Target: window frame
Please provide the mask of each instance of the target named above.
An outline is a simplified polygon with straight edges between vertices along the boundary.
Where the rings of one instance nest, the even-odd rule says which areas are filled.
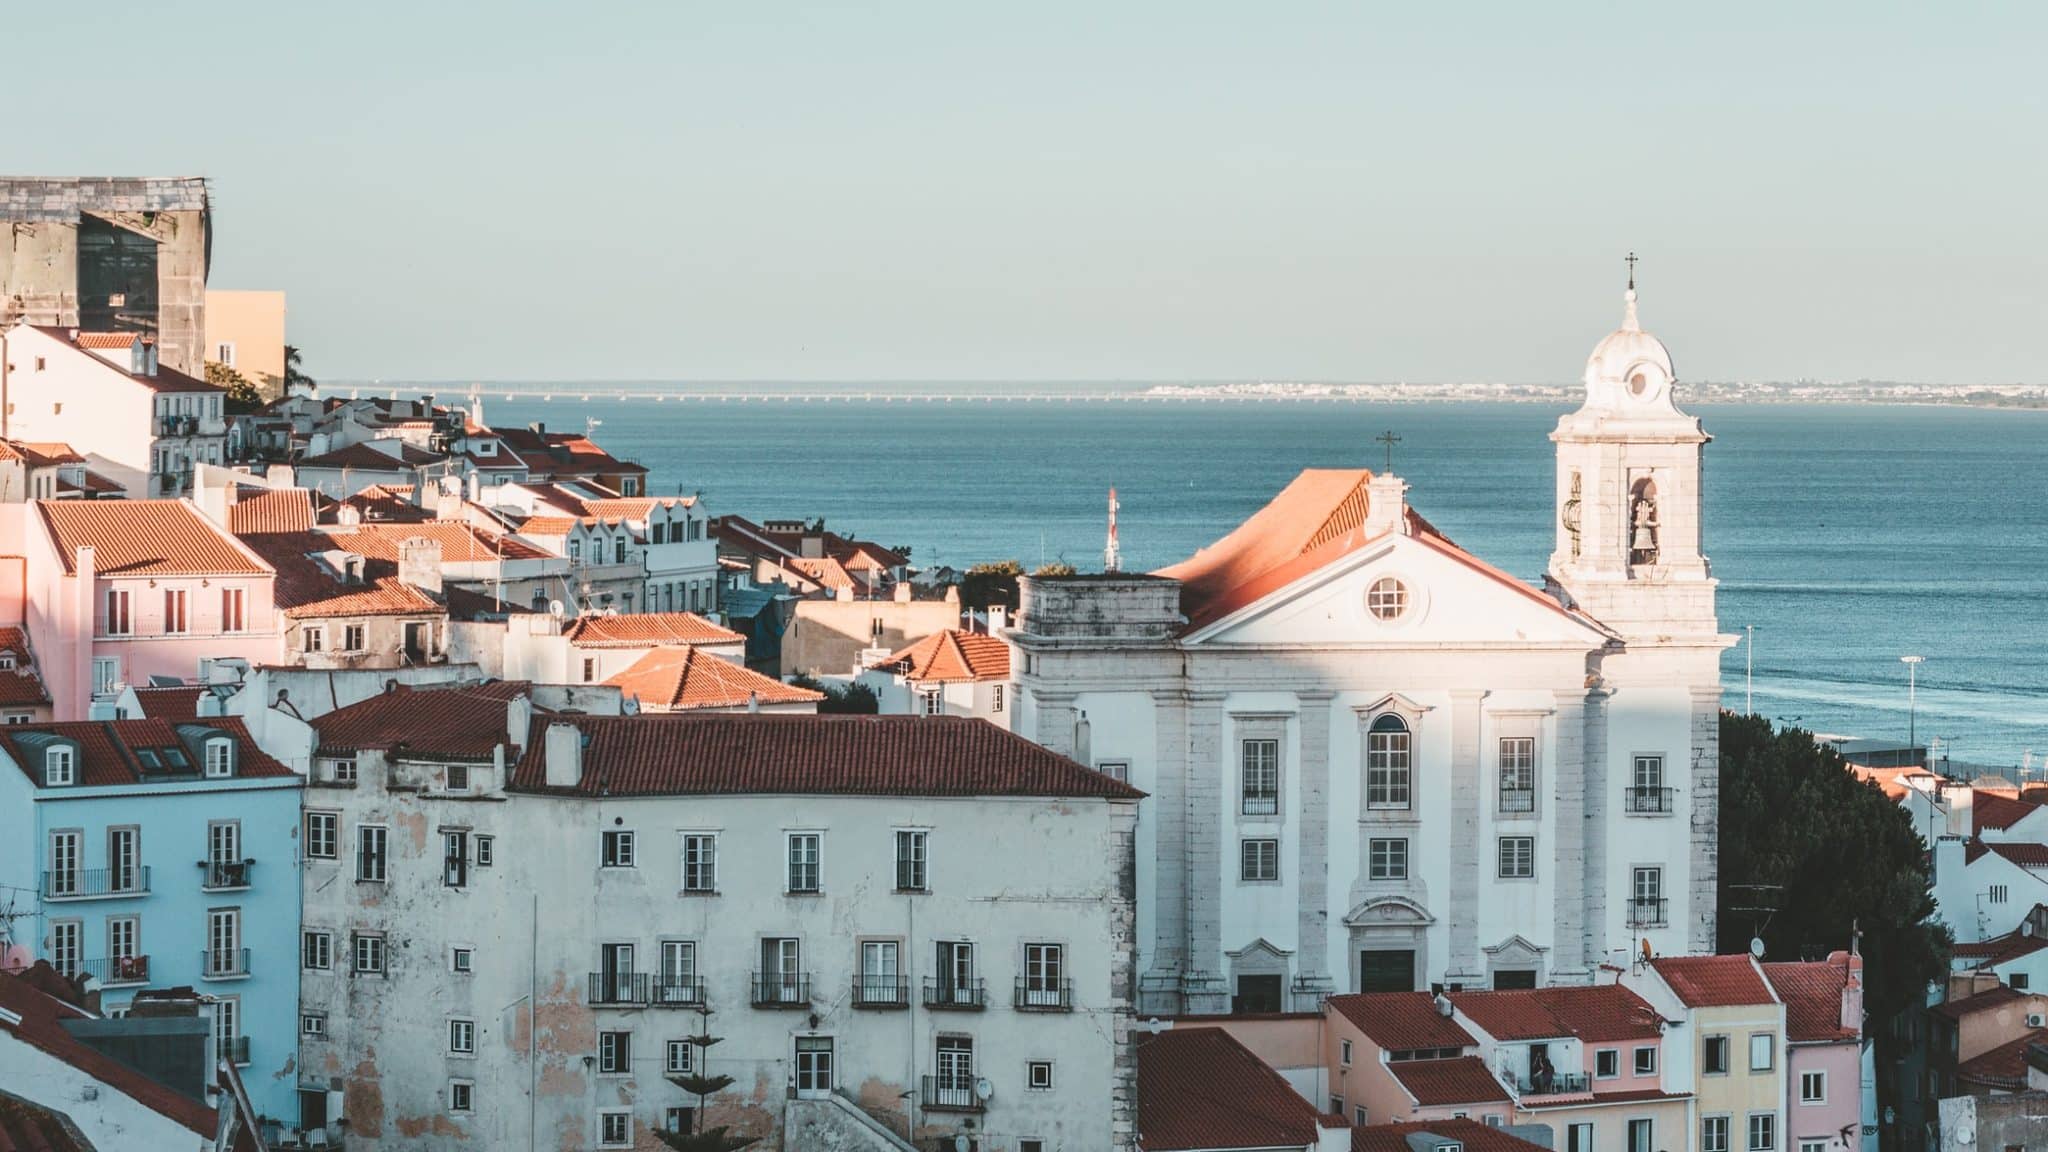
[[[598,1111],[598,1147],[605,1149],[634,1147],[632,1111],[625,1109],[606,1109]],[[619,1126],[620,1134],[615,1136],[610,1133],[615,1121]]]
[[[301,968],[308,971],[332,971],[333,932],[326,929],[302,929]],[[313,963],[316,951],[321,962]]]
[[[1710,1034],[1702,1037],[1701,1067],[1702,1075],[1726,1076],[1732,1072],[1732,1040],[1728,1034]],[[1717,1041],[1720,1049],[1720,1067],[1716,1069],[1712,1057]]]
[[[1827,1075],[1825,1070],[1811,1069],[1800,1072],[1799,1098],[1801,1105],[1823,1105],[1827,1103]],[[1809,1081],[1817,1084],[1818,1091],[1810,1095],[1808,1089]]]
[[[460,1078],[452,1078],[449,1082],[448,1109],[450,1113],[460,1115],[472,1115],[474,1111],[474,1082],[469,1080]]]
[[[603,1076],[625,1076],[631,1074],[632,1051],[632,1031],[624,1029],[610,1029],[598,1032],[597,1059],[597,1074]]]
[[[1365,794],[1367,811],[1393,812],[1412,811],[1414,807],[1414,729],[1403,716],[1394,712],[1383,712],[1371,718],[1365,734],[1366,764]]]
[[[1240,884],[1276,884],[1281,882],[1279,839],[1275,837],[1243,837],[1240,842]],[[1270,850],[1271,875],[1256,875],[1253,873],[1264,870],[1257,865],[1265,864],[1268,846]]]
[[[1280,813],[1281,771],[1281,742],[1277,736],[1263,735],[1239,738],[1240,815],[1263,817],[1276,817]]]
[[[1771,1111],[1762,1111],[1748,1113],[1746,1125],[1746,1152],[1774,1152],[1777,1146],[1776,1135],[1776,1113]],[[1758,1130],[1760,1122],[1763,1129],[1764,1141],[1758,1142]]]
[[[306,809],[302,816],[306,859],[334,860],[339,858],[339,834],[341,827],[341,814],[338,810]],[[317,826],[322,823],[326,825],[324,836],[316,831]],[[316,850],[324,842],[326,851]]]
[[[822,894],[822,832],[814,830],[793,830],[785,832],[785,894],[809,896]]]
[[[600,870],[629,870],[636,867],[636,850],[635,829],[612,828],[601,830]]]
[[[897,828],[892,831],[895,857],[895,891],[901,893],[928,893],[930,889],[929,865],[930,830],[921,828]]]
[[[1632,1053],[1633,1074],[1638,1077],[1656,1075],[1658,1070],[1657,1065],[1658,1049],[1655,1045],[1636,1046]]]
[[[464,1057],[473,1058],[477,1055],[476,1048],[476,1022],[473,1018],[453,1017],[448,1019],[447,1046],[447,1054],[451,1057]]]
[[[715,831],[683,831],[680,855],[680,892],[694,895],[716,895],[718,891],[718,846],[719,834]],[[699,881],[709,881],[698,886],[691,883],[693,868],[697,870]],[[692,862],[692,848],[699,848],[698,859]]]
[[[389,883],[389,825],[364,823],[357,825],[357,834],[355,878],[358,883]],[[373,838],[376,842],[375,851],[370,850],[370,842]],[[375,865],[373,876],[371,865],[373,861]]]
[[[1379,882],[1394,882],[1405,881],[1410,878],[1410,845],[1407,837],[1369,837],[1368,842],[1368,880]]]
[[[1536,880],[1536,858],[1535,837],[1531,835],[1505,835],[1497,838],[1497,878],[1504,880]],[[1526,847],[1526,858],[1521,854]]]
[[[1620,1048],[1600,1048],[1595,1050],[1594,1079],[1613,1079],[1620,1077]]]
[[[1025,1087],[1027,1091],[1049,1092],[1056,1090],[1056,1076],[1055,1061],[1051,1059],[1035,1059],[1026,1061]],[[1039,1082],[1038,1073],[1042,1069],[1044,1074],[1042,1083]]]
[[[384,932],[366,931],[351,932],[351,975],[389,977],[389,958],[386,938]],[[374,964],[365,964],[366,958],[374,959]]]
[[[1749,1070],[1752,1074],[1775,1071],[1776,1043],[1775,1032],[1751,1032],[1749,1036]],[[1763,1063],[1757,1063],[1760,1051],[1763,1056]],[[1762,1042],[1761,1049],[1758,1042]]]
[[[1713,1114],[1701,1116],[1701,1127],[1700,1142],[1701,1152],[1731,1152],[1730,1143],[1732,1136],[1732,1117],[1728,1114]],[[1716,1126],[1718,1129],[1718,1143],[1714,1138]]]

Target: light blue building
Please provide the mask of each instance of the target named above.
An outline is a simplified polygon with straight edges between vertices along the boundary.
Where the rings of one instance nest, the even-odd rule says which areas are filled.
[[[272,1117],[295,1117],[300,895],[297,833],[302,779],[259,749],[238,719],[209,717],[188,721],[149,719],[0,726],[0,902],[34,914],[13,921],[13,938],[66,973],[87,973],[100,983],[103,1010],[118,1014],[143,988],[188,986],[214,1000],[215,1037],[223,1052],[233,1052],[257,1111]]]

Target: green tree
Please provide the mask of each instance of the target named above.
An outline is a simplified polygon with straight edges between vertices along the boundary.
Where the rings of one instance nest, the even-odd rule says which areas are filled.
[[[1013,559],[972,565],[965,573],[960,590],[962,607],[981,609],[1000,603],[1013,611],[1018,605],[1017,580],[1025,571],[1019,561]]]
[[[1077,574],[1077,570],[1073,565],[1063,561],[1055,561],[1043,564],[1030,574],[1035,578],[1048,578],[1072,576]]]
[[[1820,956],[1846,947],[1859,929],[1865,965],[1865,1006],[1880,1065],[1896,1057],[1889,1022],[1924,1001],[1926,987],[1948,970],[1949,932],[1937,922],[1926,845],[1907,812],[1872,783],[1857,779],[1837,753],[1817,746],[1810,732],[1790,727],[1775,731],[1764,717],[1723,714],[1720,725],[1721,759],[1718,951],[1744,952],[1753,934],[1763,939],[1768,956],[1786,960]],[[1759,906],[1776,909],[1768,915],[1732,911]]]
[[[817,711],[822,714],[876,714],[880,708],[878,698],[872,689],[861,683],[827,684],[808,674],[799,674],[788,681],[792,686],[822,692],[826,698],[818,702]]]
[[[302,370],[302,351],[296,346],[287,344],[285,348],[285,375],[284,384],[287,392],[296,387],[302,386],[310,390],[317,387],[317,381]]]
[[[209,360],[205,364],[206,382],[226,390],[225,406],[229,413],[245,413],[257,411],[264,402],[255,383],[224,363]]]
[[[670,1075],[669,1081],[698,1098],[694,1114],[701,1125],[708,1098],[730,1086],[734,1079],[728,1075],[708,1073],[708,1051],[723,1038],[710,1035],[708,1029],[710,1009],[700,1008],[698,1034],[684,1038],[694,1051],[691,1075]],[[680,1133],[658,1128],[654,1133],[664,1145],[679,1152],[735,1152],[758,1142],[760,1138],[732,1135],[728,1125],[719,1125]]]

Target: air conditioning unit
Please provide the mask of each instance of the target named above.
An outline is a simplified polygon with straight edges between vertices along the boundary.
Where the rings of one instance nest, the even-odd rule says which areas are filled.
[[[2029,1013],[2026,1017],[2026,1023],[2029,1028],[2039,1028],[2048,1027],[2048,1016],[2041,1013]]]

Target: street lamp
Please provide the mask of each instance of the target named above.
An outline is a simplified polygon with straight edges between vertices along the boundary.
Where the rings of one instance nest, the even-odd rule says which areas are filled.
[[[1925,658],[1919,655],[1904,655],[1899,658],[1909,668],[1909,750],[1917,749],[1916,730],[1917,692],[1917,667]]]

